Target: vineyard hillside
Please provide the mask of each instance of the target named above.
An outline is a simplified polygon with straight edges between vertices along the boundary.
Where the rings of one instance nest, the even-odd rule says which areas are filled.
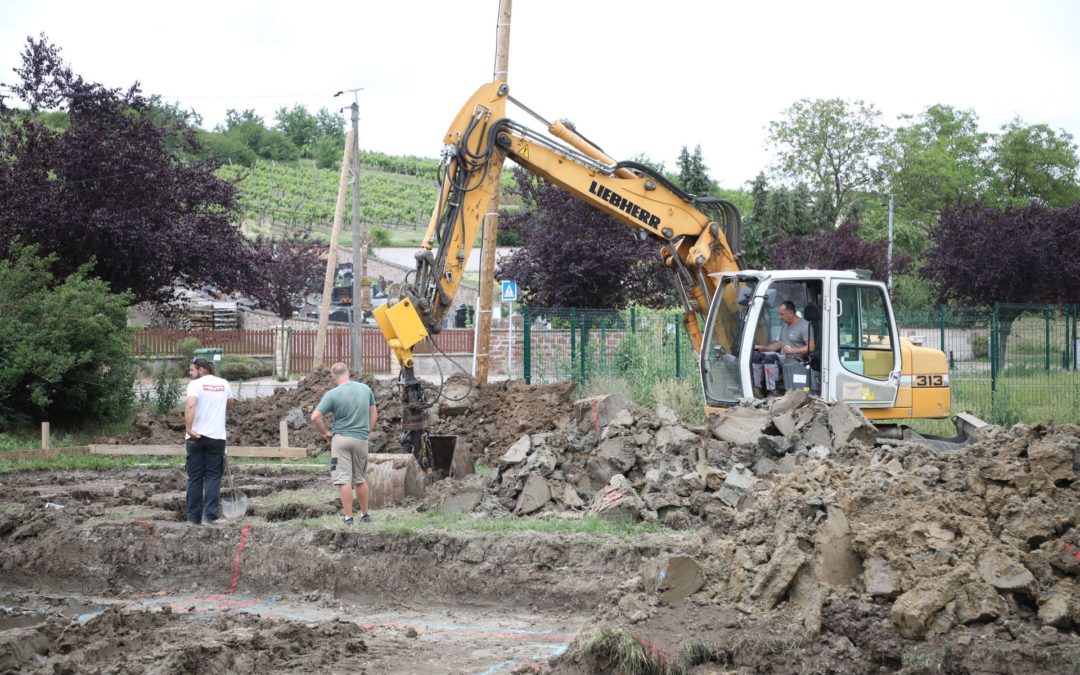
[[[317,238],[329,241],[340,175],[338,170],[317,168],[312,161],[276,162],[263,160],[250,167],[227,165],[218,169],[221,177],[238,182],[243,219],[242,228],[248,237],[276,234],[290,228],[309,227]],[[360,216],[362,222],[389,230],[391,243],[397,245],[414,245],[419,241],[438,195],[438,161],[412,157],[400,157],[362,151],[360,177]],[[503,205],[513,209],[515,202],[506,190],[514,183],[507,169],[503,175]],[[345,224],[351,222],[351,186],[346,195]],[[349,239],[347,226],[342,232],[345,243]]]

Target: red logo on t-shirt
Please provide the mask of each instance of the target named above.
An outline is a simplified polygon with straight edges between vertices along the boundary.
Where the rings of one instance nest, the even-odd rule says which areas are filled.
[[[224,392],[224,385],[209,384],[205,384],[201,386],[204,391],[217,392]]]

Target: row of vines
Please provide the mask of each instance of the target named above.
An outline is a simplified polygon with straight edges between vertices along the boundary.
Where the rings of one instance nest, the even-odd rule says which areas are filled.
[[[314,164],[301,164],[260,161],[251,168],[230,165],[219,168],[219,175],[226,179],[238,181],[243,218],[258,225],[283,224],[318,228],[332,223],[340,175],[336,170],[315,168]],[[393,227],[425,227],[438,195],[437,173],[438,161],[409,157],[398,157],[362,151],[360,178],[360,217],[363,222]],[[504,171],[503,182],[504,188],[511,184],[510,172]],[[351,185],[344,202],[351,205]]]

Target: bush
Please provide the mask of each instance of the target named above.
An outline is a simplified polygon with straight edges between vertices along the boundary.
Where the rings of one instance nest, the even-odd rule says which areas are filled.
[[[981,360],[988,359],[989,357],[989,337],[984,335],[977,335],[971,337],[971,343],[973,358]]]
[[[183,359],[181,367],[186,374],[188,365],[194,356],[194,352],[202,346],[200,341],[194,337],[187,337],[180,341],[177,346],[177,352]]]
[[[10,248],[8,259],[0,260],[0,297],[4,298],[4,319],[0,323],[0,427],[25,427],[48,420],[68,428],[117,420],[131,411],[135,370],[130,334],[126,326],[126,308],[132,296],[128,293],[112,294],[105,282],[88,276],[91,263],[58,280],[50,270],[57,260],[55,255],[41,257],[36,246],[15,245]]]
[[[391,234],[388,229],[378,226],[372,226],[369,230],[369,247],[386,247],[391,245]]]
[[[156,413],[163,414],[168,413],[179,405],[185,393],[185,388],[175,375],[170,374],[170,369],[163,364],[155,379],[154,392],[155,396],[153,408]],[[143,399],[142,405],[146,406],[147,401]]]
[[[240,381],[260,377],[265,377],[272,374],[272,367],[252,357],[244,356],[230,356],[223,359],[219,369],[218,376],[230,381]]]

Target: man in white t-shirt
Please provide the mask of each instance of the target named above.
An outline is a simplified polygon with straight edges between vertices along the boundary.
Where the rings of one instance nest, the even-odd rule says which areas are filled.
[[[213,375],[213,366],[206,358],[195,357],[189,366],[189,374],[192,380],[187,387],[184,416],[185,422],[186,467],[188,478],[186,498],[187,504],[187,521],[192,524],[213,523],[220,518],[219,504],[220,488],[224,468],[226,432],[225,427],[226,413],[236,403],[228,381]]]

